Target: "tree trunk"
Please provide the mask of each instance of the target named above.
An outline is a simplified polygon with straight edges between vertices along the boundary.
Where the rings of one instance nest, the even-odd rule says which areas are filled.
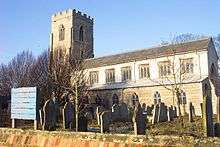
[[[181,110],[179,97],[180,95],[179,91],[176,91],[177,104],[178,110],[178,117],[183,116],[181,114]]]
[[[75,86],[75,109],[76,115],[75,119],[76,123],[76,132],[78,132],[78,94],[77,83]]]

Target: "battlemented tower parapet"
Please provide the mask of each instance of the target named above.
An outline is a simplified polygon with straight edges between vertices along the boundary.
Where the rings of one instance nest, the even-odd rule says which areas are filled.
[[[51,35],[50,40],[51,38],[50,49],[51,51],[55,51],[57,49],[63,49],[66,53],[70,54],[72,58],[90,58],[94,56],[93,45],[93,18],[92,18],[86,14],[84,14],[81,12],[74,9],[69,9],[64,11],[56,13],[57,14],[52,15],[51,22]]]

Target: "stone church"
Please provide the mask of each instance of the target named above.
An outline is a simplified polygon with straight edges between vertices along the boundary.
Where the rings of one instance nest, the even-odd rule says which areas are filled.
[[[93,36],[93,18],[75,10],[67,10],[53,15],[52,18],[52,26],[50,38],[50,48],[52,52],[57,48],[61,47],[74,58],[85,58],[86,76],[87,74],[91,101],[93,101],[97,95],[102,98],[108,100],[111,105],[112,101],[112,97],[116,94],[120,100],[130,105],[135,94],[138,98],[141,104],[151,105],[158,101],[164,102],[168,106],[173,105],[177,105],[177,101],[174,90],[176,88],[180,89],[181,93],[179,97],[179,102],[187,112],[190,101],[194,107],[196,115],[201,115],[201,104],[204,96],[207,92],[212,98],[213,108],[213,112],[216,113],[217,100],[215,86],[215,80],[218,75],[218,56],[213,43],[212,38],[206,38],[198,40],[176,44],[162,45],[155,47],[118,54],[95,58],[94,59]]]

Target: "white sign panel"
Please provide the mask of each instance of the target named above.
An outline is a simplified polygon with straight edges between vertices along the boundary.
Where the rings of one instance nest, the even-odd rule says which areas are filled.
[[[22,88],[12,88],[11,91],[11,118],[14,119],[21,119],[32,120],[36,120],[36,106],[37,92],[37,88],[35,87],[26,87]]]

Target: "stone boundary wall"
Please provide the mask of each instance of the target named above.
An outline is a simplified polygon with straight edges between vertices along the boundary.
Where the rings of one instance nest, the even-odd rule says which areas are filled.
[[[202,138],[198,139],[188,136],[184,136],[180,137],[176,136],[137,136],[126,134],[111,134],[89,133],[85,133],[65,132],[61,132],[55,131],[57,132],[38,131],[26,130],[14,129],[10,129],[0,128],[0,146],[28,146],[47,147],[45,146],[52,147],[133,147],[156,146],[212,146],[220,146],[220,138]]]

